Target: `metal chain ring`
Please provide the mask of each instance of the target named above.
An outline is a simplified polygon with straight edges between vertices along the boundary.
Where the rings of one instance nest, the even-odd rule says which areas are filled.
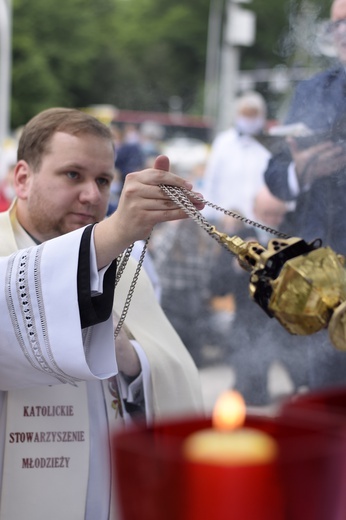
[[[122,312],[117,325],[114,332],[114,338],[117,337],[121,329],[126,318],[127,313],[130,305],[133,293],[137,282],[147,249],[148,243],[151,235],[149,235],[146,240],[137,265],[134,276],[131,283],[125,302]],[[128,260],[132,251],[134,244],[132,244],[126,251],[124,255],[120,255],[121,266],[120,264],[121,273],[117,273],[116,277],[115,288],[126,266]]]
[[[116,286],[120,279],[121,275],[122,275],[125,268],[129,259],[134,246],[134,244],[133,244],[127,248],[126,251],[117,257],[117,270],[115,282],[115,286]]]

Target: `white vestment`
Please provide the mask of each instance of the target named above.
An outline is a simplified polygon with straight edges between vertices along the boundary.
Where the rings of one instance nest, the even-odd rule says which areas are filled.
[[[204,177],[203,186],[203,195],[205,199],[225,209],[235,211],[248,218],[253,219],[252,209],[254,197],[264,183],[264,175],[271,153],[253,137],[239,134],[235,129],[231,128],[219,134],[213,142]],[[202,213],[207,218],[220,218],[220,213],[206,205]]]
[[[83,349],[78,317],[74,315],[68,316],[65,301],[60,295],[59,300],[48,297],[44,305],[51,313],[50,321],[43,325],[49,332],[51,342],[56,338],[57,345],[54,354],[59,361],[59,365],[68,376],[88,381],[87,383],[77,383],[78,389],[84,384],[86,389],[89,427],[90,463],[87,479],[85,520],[105,520],[109,518],[110,462],[107,415],[112,398],[105,385],[100,384],[99,380],[112,376],[117,372],[114,349],[108,335],[107,342],[103,336],[111,328],[104,324],[93,326],[91,335],[87,336],[88,346]],[[141,272],[132,300],[126,321],[126,325],[135,341],[143,368],[147,362],[150,367],[150,377],[145,369],[142,374],[144,395],[151,406],[146,401],[146,414],[151,420],[196,413],[200,414],[203,410],[198,372],[189,355],[158,305],[153,289],[145,273]],[[20,348],[13,359],[13,347],[8,344],[1,356],[9,364],[7,370],[1,363],[0,372],[1,390],[25,388],[35,385],[47,385],[59,383],[57,379],[28,365],[28,361]],[[10,213],[0,214],[0,254],[5,255],[23,246],[22,239],[33,243],[14,219],[11,224]],[[125,270],[115,290],[115,310],[119,316],[137,263],[131,260]],[[41,277],[43,287],[47,287],[46,276],[50,281],[52,287],[59,278],[60,289],[66,289],[66,296],[70,298],[68,290],[75,281],[76,274],[69,264],[66,270],[66,277],[52,267],[48,269],[46,275]],[[0,455],[1,462],[6,433],[6,396],[12,392],[0,392],[0,399],[3,404],[0,422],[2,445]],[[51,253],[51,263],[59,266],[63,260]],[[76,516],[70,516],[68,507],[63,517],[67,520],[79,520]],[[55,490],[41,490],[39,497]],[[130,401],[132,391],[130,386],[126,396]],[[44,245],[44,250],[53,250],[53,246]],[[67,387],[73,392],[74,387],[63,385],[64,391]],[[17,518],[1,518],[1,520],[20,520]],[[46,431],[43,422],[39,430]],[[77,333],[77,345],[74,339]],[[69,459],[66,455],[66,466]],[[78,309],[76,301],[76,314]]]

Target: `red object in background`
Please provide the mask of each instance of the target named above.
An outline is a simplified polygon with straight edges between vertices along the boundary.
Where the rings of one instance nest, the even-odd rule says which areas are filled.
[[[340,387],[336,387],[317,391],[311,392],[295,397],[284,405],[281,411],[281,415],[287,420],[294,420],[303,425],[307,424],[319,431],[323,431],[328,432],[331,437],[332,448],[328,448],[333,452],[328,466],[327,464],[325,468],[326,473],[325,484],[325,490],[321,488],[321,492],[333,497],[332,505],[328,511],[322,500],[321,506],[325,508],[315,518],[338,520],[344,520],[346,517],[346,388]],[[301,490],[301,502],[305,491]]]
[[[10,207],[11,203],[12,202],[8,200],[4,194],[2,190],[0,190],[0,212],[5,211]]]
[[[327,389],[301,394],[293,398],[282,407],[281,415],[287,415],[294,414],[295,416],[299,416],[299,421],[303,421],[304,419],[310,422],[312,420],[330,424],[331,417],[334,420],[340,420],[346,424],[346,388],[342,387],[335,387]]]
[[[113,464],[118,478],[118,493],[124,520],[215,520],[259,520],[247,505],[258,493],[257,483],[248,481],[242,486],[239,480],[236,488],[232,493],[228,476],[221,477],[220,470],[217,477],[207,468],[200,468],[200,483],[196,480],[191,492],[189,481],[189,470],[182,454],[182,444],[187,436],[199,430],[211,427],[211,419],[191,419],[158,424],[152,427],[138,426],[116,434],[114,438],[114,457]],[[266,520],[339,520],[344,517],[339,516],[343,501],[343,482],[346,438],[343,418],[330,411],[316,422],[314,408],[311,412],[307,402],[304,413],[294,412],[297,401],[290,409],[284,407],[283,413],[276,417],[247,416],[245,426],[259,428],[275,438],[279,446],[279,456],[277,461],[275,483],[265,491],[271,495],[271,506],[268,510]],[[218,511],[221,492],[223,502]],[[346,404],[346,390],[342,389],[344,396]],[[229,504],[229,515],[227,510],[227,500]]]

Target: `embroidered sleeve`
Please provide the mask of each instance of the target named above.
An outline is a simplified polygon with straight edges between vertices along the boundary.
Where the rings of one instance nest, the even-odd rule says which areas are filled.
[[[70,376],[60,369],[54,357],[51,346],[42,292],[42,286],[40,276],[40,265],[43,246],[39,246],[23,250],[12,256],[8,264],[5,287],[6,293],[6,300],[12,325],[19,347],[27,361],[32,367],[56,378],[63,383],[73,383],[79,379]]]

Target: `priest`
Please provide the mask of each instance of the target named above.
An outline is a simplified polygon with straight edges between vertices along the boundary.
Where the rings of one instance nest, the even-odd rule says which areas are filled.
[[[187,217],[159,188],[161,183],[191,189],[191,185],[169,172],[167,157],[158,157],[154,169],[128,174],[116,213],[105,220],[114,163],[113,143],[108,128],[87,114],[71,109],[48,109],[32,119],[24,128],[19,144],[14,179],[17,198],[8,212],[0,214],[0,254],[4,256],[21,249],[9,262],[9,269],[2,271],[8,317],[4,316],[5,339],[0,341],[0,440],[1,487],[0,520],[15,520],[27,516],[34,518],[105,520],[117,518],[115,501],[110,492],[114,487],[111,482],[109,435],[111,431],[138,416],[150,421],[172,416],[203,412],[197,368],[159,306],[152,287],[143,270],[138,278],[124,325],[114,344],[112,319],[115,324],[119,318],[137,265],[131,258],[116,286],[112,318],[108,319],[110,295],[113,291],[114,265],[110,263],[133,242],[147,237],[155,223]],[[90,239],[92,244],[90,254],[82,253],[83,247]]]

